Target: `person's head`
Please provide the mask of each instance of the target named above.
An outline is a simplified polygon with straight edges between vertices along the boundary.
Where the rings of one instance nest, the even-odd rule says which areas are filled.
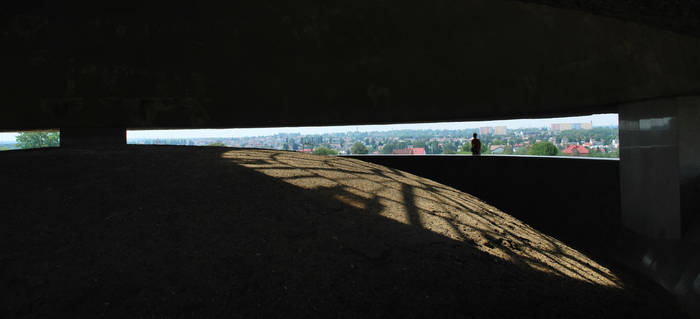
[[[477,138],[477,133],[474,133],[473,136],[473,138]]]

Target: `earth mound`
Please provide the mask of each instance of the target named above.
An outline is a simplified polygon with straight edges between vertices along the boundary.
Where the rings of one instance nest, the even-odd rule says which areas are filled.
[[[3,290],[0,306],[9,317],[159,317],[452,317],[491,318],[495,317],[580,318],[665,317],[682,318],[673,300],[659,288],[620,270],[613,270],[473,196],[425,178],[359,160],[280,151],[208,147],[128,146],[98,150],[58,149],[2,152],[0,162],[4,170],[4,199],[0,205],[0,233],[4,234],[0,247]]]

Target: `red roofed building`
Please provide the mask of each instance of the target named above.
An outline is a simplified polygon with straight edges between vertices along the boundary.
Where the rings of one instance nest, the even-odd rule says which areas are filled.
[[[392,154],[407,155],[425,155],[426,153],[424,148],[406,148],[402,149],[396,149],[392,150]]]
[[[589,150],[585,147],[581,145],[568,145],[566,149],[562,151],[564,153],[570,155],[582,155],[589,154]]]

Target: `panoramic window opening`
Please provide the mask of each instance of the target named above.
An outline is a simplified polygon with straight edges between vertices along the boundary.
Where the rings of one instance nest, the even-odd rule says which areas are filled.
[[[38,130],[14,132],[0,132],[0,151],[28,149],[54,147],[60,147],[60,130],[50,129],[48,130]]]
[[[284,150],[326,155],[387,155],[410,156],[430,155],[497,156],[563,156],[583,158],[619,158],[618,114],[595,114],[597,115],[558,118],[506,120],[496,121],[423,123],[403,124],[301,127],[226,129],[144,130],[127,130],[127,144],[211,146]],[[480,150],[472,150],[475,144]],[[474,141],[474,133],[478,142]]]

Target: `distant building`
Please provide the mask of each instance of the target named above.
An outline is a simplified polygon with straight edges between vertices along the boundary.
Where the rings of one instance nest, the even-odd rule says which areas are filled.
[[[489,148],[492,154],[501,154],[503,153],[505,149],[505,145],[491,145],[490,148]]]
[[[562,153],[570,155],[584,155],[589,154],[589,151],[585,146],[581,145],[568,145],[566,149],[562,151]]]
[[[506,126],[497,126],[495,127],[494,128],[494,135],[502,135],[500,136],[506,135]]]
[[[577,130],[579,129],[588,130],[592,129],[592,122],[587,122],[589,123],[557,123],[551,124],[551,130],[555,132],[559,132],[569,130],[573,130],[571,129]]]
[[[479,129],[479,133],[482,135],[489,135],[493,133],[493,128],[491,127],[480,127]]]
[[[392,154],[395,155],[426,155],[425,148],[405,148],[403,149],[396,149],[392,150]]]

